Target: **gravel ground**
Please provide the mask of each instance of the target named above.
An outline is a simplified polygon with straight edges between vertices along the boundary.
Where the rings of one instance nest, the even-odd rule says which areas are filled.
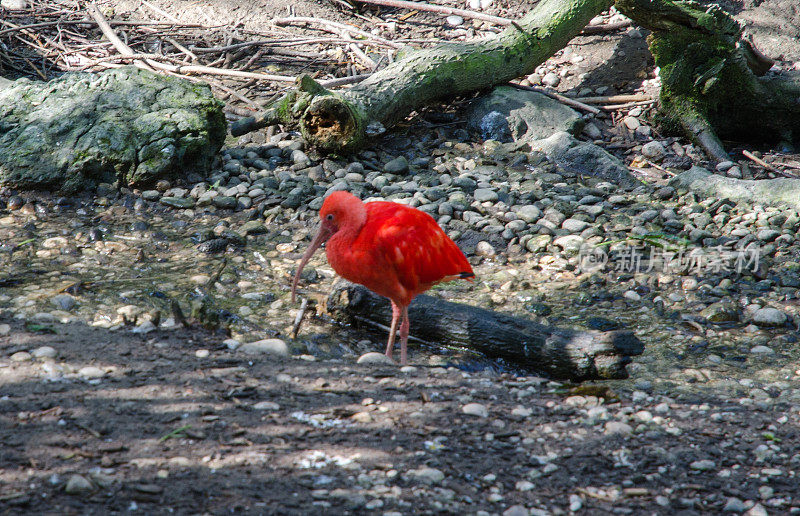
[[[707,165],[703,154],[683,140],[661,136],[650,124],[648,106],[637,106],[613,116],[590,119],[583,139],[599,142],[629,165],[643,184],[631,190],[566,170],[519,143],[480,142],[465,130],[459,105],[447,112],[425,111],[359,155],[337,160],[314,155],[294,134],[256,134],[228,143],[211,178],[189,174],[182,182],[161,182],[145,192],[103,185],[94,194],[75,198],[2,190],[0,200],[0,514],[210,513],[507,514],[789,514],[799,512],[797,427],[800,422],[800,353],[797,349],[800,214],[793,209],[696,196],[669,186],[670,178],[693,165]],[[287,338],[298,309],[288,301],[289,277],[315,226],[316,213],[326,193],[338,189],[409,204],[432,214],[468,255],[478,277],[475,283],[457,282],[434,288],[434,295],[560,326],[599,329],[629,328],[645,343],[645,353],[629,366],[631,379],[575,386],[469,359],[445,349],[411,347],[411,367],[357,363],[359,356],[383,348],[385,333],[335,326],[321,308],[307,316],[297,339]],[[610,94],[658,86],[647,65],[643,36],[633,28],[622,36],[580,40],[528,77],[530,84],[546,80],[571,93]],[[326,294],[335,276],[320,252],[303,275],[304,294],[316,301]],[[715,172],[735,178],[769,178],[770,173],[741,160],[718,165]],[[629,65],[590,71],[612,55]],[[175,305],[188,317],[188,328],[176,321]],[[448,27],[439,31],[458,39],[467,36]],[[796,158],[766,154],[767,161]]]

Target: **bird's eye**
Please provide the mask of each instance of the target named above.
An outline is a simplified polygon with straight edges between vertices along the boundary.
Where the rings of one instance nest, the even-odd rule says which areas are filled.
[[[329,214],[326,216],[326,220],[331,221],[334,219],[334,215],[333,214]]]

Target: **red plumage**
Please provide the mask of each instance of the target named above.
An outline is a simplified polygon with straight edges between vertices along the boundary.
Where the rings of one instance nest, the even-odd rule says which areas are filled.
[[[365,204],[351,194],[342,191],[332,193],[324,202],[320,211],[321,225],[320,230],[301,261],[292,289],[294,293],[300,272],[313,253],[324,241],[328,241],[326,252],[329,263],[338,274],[349,281],[361,284],[392,301],[393,309],[393,325],[386,354],[391,357],[395,329],[401,316],[401,363],[406,363],[406,345],[408,330],[407,308],[412,299],[438,282],[462,278],[467,279],[474,276],[471,266],[457,245],[448,237],[431,216],[419,210],[397,203],[378,201]]]

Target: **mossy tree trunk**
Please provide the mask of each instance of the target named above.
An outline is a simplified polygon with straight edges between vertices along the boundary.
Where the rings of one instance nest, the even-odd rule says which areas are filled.
[[[617,9],[652,32],[648,39],[650,50],[661,73],[660,111],[667,125],[679,129],[702,146],[713,157],[721,161],[728,157],[719,137],[747,140],[788,141],[800,134],[800,74],[765,75],[773,62],[757,51],[745,34],[740,24],[716,5],[706,7],[691,1],[651,0],[616,0]]]
[[[491,87],[530,73],[540,64],[567,44],[595,16],[612,5],[612,0],[542,0],[529,14],[497,36],[488,40],[460,44],[446,43],[427,49],[413,50],[360,84],[341,93],[326,90],[308,77],[301,78],[297,88],[279,100],[258,119],[249,118],[233,124],[232,133],[238,135],[272,124],[281,123],[298,127],[308,142],[325,151],[355,150],[363,145],[368,137],[379,134],[414,110],[438,99],[445,99]]]

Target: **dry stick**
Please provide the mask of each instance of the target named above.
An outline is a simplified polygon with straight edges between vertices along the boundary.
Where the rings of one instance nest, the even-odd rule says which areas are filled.
[[[630,94],[628,95],[596,96],[590,97],[578,97],[577,100],[587,104],[615,104],[641,101],[652,100],[652,96],[645,94]]]
[[[581,31],[580,35],[590,35],[597,34],[614,31],[623,28],[633,25],[631,20],[625,20],[625,21],[610,23],[599,25],[591,25],[586,27]]]
[[[594,114],[599,114],[601,111],[597,108],[583,103],[562,95],[538,87],[526,86],[514,83],[508,83],[515,88],[523,90],[541,93],[562,103]]]
[[[197,55],[184,46],[182,45],[172,38],[165,38],[167,42],[171,44],[177,49],[189,57],[193,61],[197,60]]]
[[[180,21],[173,16],[167,12],[152,4],[146,0],[141,0],[142,4],[143,4],[155,12],[168,19],[174,23],[180,23]]]
[[[293,340],[296,338],[300,328],[303,319],[308,307],[308,299],[303,297],[299,311],[294,321],[293,327],[291,331],[290,336]]]
[[[783,175],[781,171],[778,170],[770,164],[764,161],[753,154],[747,150],[743,150],[742,153],[743,155],[764,168],[772,172]]]
[[[258,105],[257,103],[233,89],[229,88],[223,84],[215,80],[211,79],[205,79],[205,81],[211,85],[211,86],[223,91],[229,95],[235,97],[249,106],[256,111],[260,111],[264,109],[263,106]]]
[[[346,30],[372,40],[379,41],[394,48],[400,48],[403,46],[396,43],[373,35],[370,33],[349,25],[322,19],[306,17],[290,17],[286,18],[276,18],[271,21],[276,25],[289,25],[299,23],[323,25],[329,32],[336,33]]]
[[[348,45],[348,47],[362,62],[368,68],[373,71],[378,67],[375,61],[368,57],[358,45],[354,42]],[[342,33],[343,38],[349,40],[353,41],[347,32]]]
[[[121,54],[126,55],[134,55],[133,50],[118,37],[105,18],[94,3],[91,3],[86,6],[86,11],[95,21],[102,32],[106,37]],[[150,61],[146,60],[135,60],[136,67],[147,69],[152,71],[153,67]]]
[[[461,9],[402,0],[356,0],[357,2],[376,5],[431,12],[449,15],[456,15],[465,18],[476,19],[504,26],[510,25],[513,22],[509,19]]]
[[[625,109],[634,108],[632,107],[651,105],[657,102],[657,99],[652,99],[643,101],[620,104],[606,105],[600,106],[600,109],[607,111],[615,111]]]

